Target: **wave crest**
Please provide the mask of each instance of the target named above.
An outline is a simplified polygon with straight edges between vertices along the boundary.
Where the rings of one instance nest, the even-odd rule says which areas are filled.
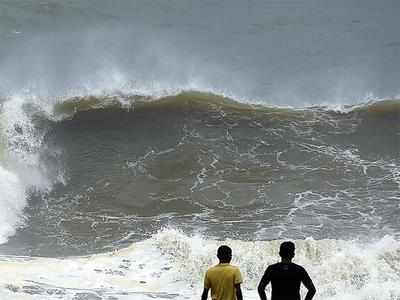
[[[365,112],[372,115],[398,115],[400,112],[400,100],[396,99],[386,99],[349,106],[345,106],[340,109],[334,108],[327,106],[313,106],[300,108],[282,107],[265,104],[249,100],[237,99],[221,94],[216,94],[208,92],[196,91],[187,90],[189,91],[175,91],[174,93],[157,95],[125,94],[120,93],[100,95],[91,95],[80,97],[74,97],[66,99],[58,103],[54,107],[54,112],[55,116],[65,116],[69,117],[76,113],[84,111],[102,109],[124,109],[131,110],[137,108],[167,107],[172,106],[178,107],[190,104],[198,105],[198,108],[230,109],[240,111],[268,111],[292,113],[294,114],[303,111],[321,111],[343,113]]]

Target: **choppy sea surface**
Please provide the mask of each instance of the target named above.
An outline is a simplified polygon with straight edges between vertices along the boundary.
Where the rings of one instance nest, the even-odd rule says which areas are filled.
[[[278,248],[282,240],[294,240],[297,247],[295,261],[307,269],[318,290],[317,299],[332,300],[400,299],[400,112],[399,87],[400,37],[398,32],[400,5],[395,1],[187,1],[0,1],[0,271],[0,299],[60,299],[89,300],[144,299],[199,299],[205,270],[216,262],[215,251],[220,244],[229,244],[233,249],[233,263],[241,268],[244,278],[243,288],[246,299],[257,299],[256,287],[267,265],[278,261]]]

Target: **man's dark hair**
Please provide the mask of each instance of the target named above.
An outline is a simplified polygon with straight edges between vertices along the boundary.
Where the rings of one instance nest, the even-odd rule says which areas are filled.
[[[292,259],[294,257],[295,253],[295,245],[293,242],[287,241],[282,243],[281,242],[279,254],[282,258]]]
[[[217,251],[217,255],[218,259],[222,261],[229,262],[231,260],[232,256],[232,250],[229,246],[223,245],[219,247]]]

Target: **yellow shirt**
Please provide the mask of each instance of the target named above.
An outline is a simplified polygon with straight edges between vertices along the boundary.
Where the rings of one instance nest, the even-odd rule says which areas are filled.
[[[239,268],[228,263],[223,263],[216,265],[207,270],[204,281],[204,288],[211,289],[211,298],[214,300],[236,300],[236,296],[235,287],[236,284],[242,283],[242,277]]]

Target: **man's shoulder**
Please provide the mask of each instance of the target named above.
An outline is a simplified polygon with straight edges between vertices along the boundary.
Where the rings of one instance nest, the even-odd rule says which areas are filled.
[[[217,268],[218,266],[219,265],[216,265],[212,266],[207,269],[207,273],[211,272]]]
[[[226,266],[229,268],[235,270],[239,270],[239,267],[238,266],[229,264],[229,265]]]
[[[293,267],[300,271],[305,272],[305,268],[302,266],[298,264],[292,262]]]
[[[218,264],[211,267],[206,271],[209,272],[216,272],[224,270],[240,271],[238,267],[234,265],[228,264]]]
[[[280,267],[281,263],[279,262],[277,263],[275,263],[268,266],[267,269],[268,271],[268,269],[272,270]]]

